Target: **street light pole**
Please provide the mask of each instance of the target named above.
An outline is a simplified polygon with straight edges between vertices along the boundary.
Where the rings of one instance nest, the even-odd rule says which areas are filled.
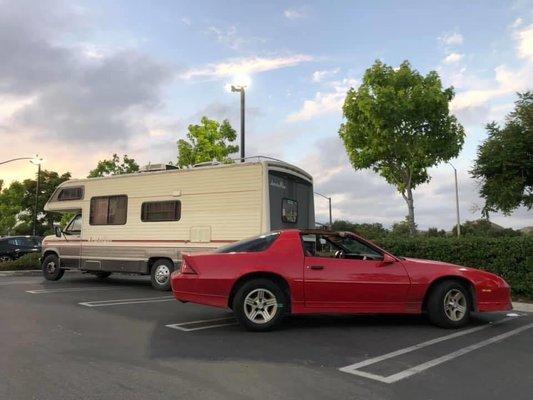
[[[455,184],[455,188],[456,208],[457,228],[457,237],[460,237],[461,232],[460,219],[459,202],[458,185],[458,181],[457,170],[449,161],[448,164],[452,167],[454,171]]]
[[[241,162],[244,162],[245,156],[245,86],[239,86],[231,85],[231,92],[240,92],[240,109],[241,117],[240,138],[240,154]]]
[[[38,168],[37,173],[36,187],[35,198],[34,216],[33,223],[33,236],[36,236],[37,219],[38,211],[38,204],[40,185],[41,165],[40,161],[37,165]]]
[[[318,195],[328,200],[329,210],[329,225],[331,228],[332,224],[332,201],[331,197],[329,197],[317,192],[314,192],[314,194]]]

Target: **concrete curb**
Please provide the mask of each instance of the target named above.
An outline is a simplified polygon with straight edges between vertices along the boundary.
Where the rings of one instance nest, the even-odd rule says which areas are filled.
[[[525,312],[529,312],[533,313],[533,304],[531,303],[514,302],[512,303],[513,307],[513,310],[518,311]]]
[[[13,276],[34,276],[38,275],[42,273],[41,270],[18,270],[16,271],[0,271],[0,276],[6,277]]]

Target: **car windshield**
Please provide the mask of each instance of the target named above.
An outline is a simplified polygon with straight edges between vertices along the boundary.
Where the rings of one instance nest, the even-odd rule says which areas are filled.
[[[221,247],[214,252],[216,253],[226,253],[249,252],[259,252],[267,250],[274,242],[279,236],[280,232],[274,232],[246,239],[240,241],[232,244]]]

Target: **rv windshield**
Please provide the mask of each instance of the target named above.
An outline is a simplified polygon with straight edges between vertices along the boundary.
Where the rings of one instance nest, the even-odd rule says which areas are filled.
[[[266,234],[245,239],[235,243],[218,248],[215,252],[218,253],[227,253],[250,252],[259,252],[267,250],[274,242],[278,237],[281,232],[275,232]]]

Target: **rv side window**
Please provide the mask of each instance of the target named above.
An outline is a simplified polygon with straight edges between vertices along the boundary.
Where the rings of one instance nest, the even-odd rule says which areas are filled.
[[[58,195],[58,200],[61,201],[75,200],[79,200],[83,198],[83,187],[73,187],[69,188],[65,188],[60,191]]]
[[[160,201],[158,202],[148,202],[142,203],[141,214],[141,221],[146,222],[175,221],[178,221],[181,216],[181,201]]]
[[[127,196],[123,195],[117,196],[104,196],[91,198],[90,209],[90,217],[89,221],[90,225],[125,225],[127,218]]]
[[[298,205],[297,201],[285,198],[283,198],[282,201],[282,221],[286,223],[295,223],[297,222],[298,212]]]

